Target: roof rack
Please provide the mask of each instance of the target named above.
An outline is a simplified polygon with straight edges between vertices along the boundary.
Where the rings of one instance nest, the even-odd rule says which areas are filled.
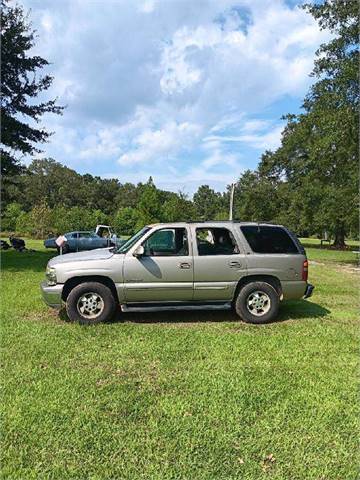
[[[239,223],[242,221],[238,220],[191,220],[184,223],[186,223],[223,223]]]
[[[278,225],[276,222],[272,221],[265,221],[261,220],[257,221],[253,221],[249,220],[250,221],[236,220],[190,220],[183,223],[190,223],[188,224],[197,223],[247,223],[257,225],[267,224],[268,225]]]

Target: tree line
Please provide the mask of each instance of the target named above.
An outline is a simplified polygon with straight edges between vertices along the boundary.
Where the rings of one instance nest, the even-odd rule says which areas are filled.
[[[227,195],[216,192],[208,186],[201,186],[191,200],[186,194],[167,191],[157,188],[151,177],[146,183],[121,183],[116,179],[105,179],[88,174],[82,175],[52,159],[33,160],[34,161],[18,175],[14,177],[11,186],[7,190],[7,201],[2,211],[2,230],[41,237],[51,233],[58,234],[73,230],[84,230],[93,229],[98,223],[111,224],[119,234],[130,235],[146,224],[158,222],[187,221],[198,219],[227,218]]]
[[[285,224],[299,234],[316,235],[321,236],[325,230],[333,238],[335,247],[344,247],[346,237],[358,237],[359,168],[358,134],[359,130],[358,6],[355,0],[330,1],[326,0],[302,6],[318,21],[320,29],[330,29],[332,36],[328,43],[321,45],[316,54],[313,72],[314,82],[304,99],[301,114],[287,115],[280,146],[277,150],[264,152],[256,169],[233,175],[238,178],[235,190],[234,219],[250,221],[267,221]],[[40,57],[28,55],[34,45],[35,34],[21,7],[9,5],[8,0],[2,0],[2,24],[1,28],[2,54],[1,62],[2,74],[1,170],[2,176],[1,207],[2,230],[40,236],[72,230],[93,228],[97,223],[111,223],[120,234],[129,235],[146,223],[187,220],[219,220],[228,218],[229,187],[222,194],[205,185],[200,186],[191,200],[186,194],[165,191],[157,188],[151,178],[144,184],[121,183],[116,179],[105,179],[87,174],[81,175],[51,159],[33,160],[29,167],[24,167],[15,154],[30,155],[39,152],[37,144],[47,140],[50,134],[18,119],[26,116],[37,121],[45,113],[62,114],[62,108],[53,100],[36,105],[34,98],[51,85],[52,77],[34,75],[49,63]]]
[[[119,235],[130,235],[148,223],[203,220],[225,220],[229,218],[230,185],[224,193],[215,191],[207,185],[200,186],[192,198],[181,192],[177,193],[158,189],[151,178],[145,183],[121,183],[116,179],[104,179],[87,174],[83,175],[51,159],[35,160],[15,178],[8,194],[8,201],[2,211],[2,231],[43,238],[50,234],[56,235],[74,230],[92,230],[98,224],[111,224]],[[300,207],[304,200],[292,191],[292,184],[262,172],[268,161],[268,157],[275,154],[266,153],[263,157],[258,170],[254,171],[248,170],[241,175],[235,187],[234,208],[234,219],[246,221],[267,221],[286,225],[298,234],[303,236],[323,234],[324,229],[335,238],[336,223],[332,223],[311,208],[304,210]],[[346,232],[347,236],[357,237],[356,210]]]

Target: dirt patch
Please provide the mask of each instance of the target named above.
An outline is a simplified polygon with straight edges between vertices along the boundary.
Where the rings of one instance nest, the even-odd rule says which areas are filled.
[[[65,325],[64,321],[62,319],[59,314],[60,313],[56,310],[50,309],[48,311],[44,312],[34,312],[27,314],[23,315],[24,320],[34,321],[46,323],[50,324],[51,323],[56,323],[56,326],[61,326]]]
[[[325,264],[325,263],[312,260],[309,260],[309,265],[313,265],[324,266]]]
[[[360,266],[358,265],[353,264],[349,263],[342,263],[342,264],[334,262],[320,262],[312,260],[310,260],[309,263],[310,266],[324,266],[328,265],[335,268],[338,272],[344,272],[353,274],[357,274],[360,273]]]
[[[344,265],[336,264],[336,270],[340,272],[344,272],[352,274],[359,274],[360,272],[360,267],[358,266],[350,265],[346,264]]]

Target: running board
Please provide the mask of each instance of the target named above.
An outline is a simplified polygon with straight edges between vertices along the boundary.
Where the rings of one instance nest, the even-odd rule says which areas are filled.
[[[230,301],[225,303],[211,304],[187,304],[189,303],[172,305],[170,304],[166,305],[162,304],[153,305],[149,304],[143,305],[135,304],[137,305],[125,304],[121,305],[122,312],[149,312],[172,311],[183,311],[185,310],[190,311],[213,310],[226,310],[231,309],[231,305]]]

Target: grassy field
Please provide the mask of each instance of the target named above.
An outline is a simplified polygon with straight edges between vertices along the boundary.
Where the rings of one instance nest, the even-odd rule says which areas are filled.
[[[2,254],[1,314],[2,412],[2,479],[174,479],[199,480],[264,479],[349,480],[358,478],[357,447],[359,409],[357,392],[358,354],[358,319],[357,256],[350,251],[340,252],[309,247],[310,280],[317,287],[311,300],[282,304],[279,322],[263,326],[242,324],[231,312],[124,314],[115,322],[87,328],[67,322],[64,316],[50,310],[41,301],[39,287],[50,253],[43,251],[40,241],[29,241],[28,246],[38,251],[19,254],[11,250]]]

